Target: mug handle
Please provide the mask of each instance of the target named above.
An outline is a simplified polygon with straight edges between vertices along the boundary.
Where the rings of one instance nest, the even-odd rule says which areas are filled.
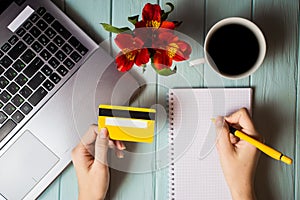
[[[189,65],[192,66],[193,66],[206,63],[206,59],[204,58],[197,58],[199,59],[195,59],[189,62]]]

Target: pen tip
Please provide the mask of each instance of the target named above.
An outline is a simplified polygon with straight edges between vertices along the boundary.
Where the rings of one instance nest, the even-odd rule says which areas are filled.
[[[282,156],[280,160],[285,163],[291,165],[293,161],[292,159],[286,156]]]

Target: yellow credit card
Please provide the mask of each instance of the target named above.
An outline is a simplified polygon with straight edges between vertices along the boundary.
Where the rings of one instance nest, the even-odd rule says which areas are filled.
[[[155,115],[156,111],[154,109],[131,107],[106,105],[105,105],[100,104],[99,107],[98,125],[99,129],[105,127],[109,130],[109,137],[114,140],[151,143],[154,137],[155,121]]]

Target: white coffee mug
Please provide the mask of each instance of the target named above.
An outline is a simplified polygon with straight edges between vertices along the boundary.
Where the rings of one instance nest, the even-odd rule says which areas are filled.
[[[190,65],[202,64],[206,62],[216,73],[225,78],[232,79],[238,79],[246,77],[255,72],[261,65],[264,59],[266,52],[266,42],[262,31],[252,22],[246,19],[238,17],[229,17],[231,18],[226,18],[216,23],[209,31],[205,39],[204,48],[204,56],[206,57],[190,61]]]

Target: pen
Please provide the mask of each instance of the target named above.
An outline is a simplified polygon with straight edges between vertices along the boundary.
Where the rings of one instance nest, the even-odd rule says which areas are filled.
[[[230,133],[243,140],[246,141],[254,146],[269,156],[277,160],[279,160],[287,164],[292,164],[293,160],[287,156],[280,152],[258,141],[251,137],[239,130],[231,126],[229,126],[229,129]],[[215,121],[215,119],[212,119],[212,121]]]

